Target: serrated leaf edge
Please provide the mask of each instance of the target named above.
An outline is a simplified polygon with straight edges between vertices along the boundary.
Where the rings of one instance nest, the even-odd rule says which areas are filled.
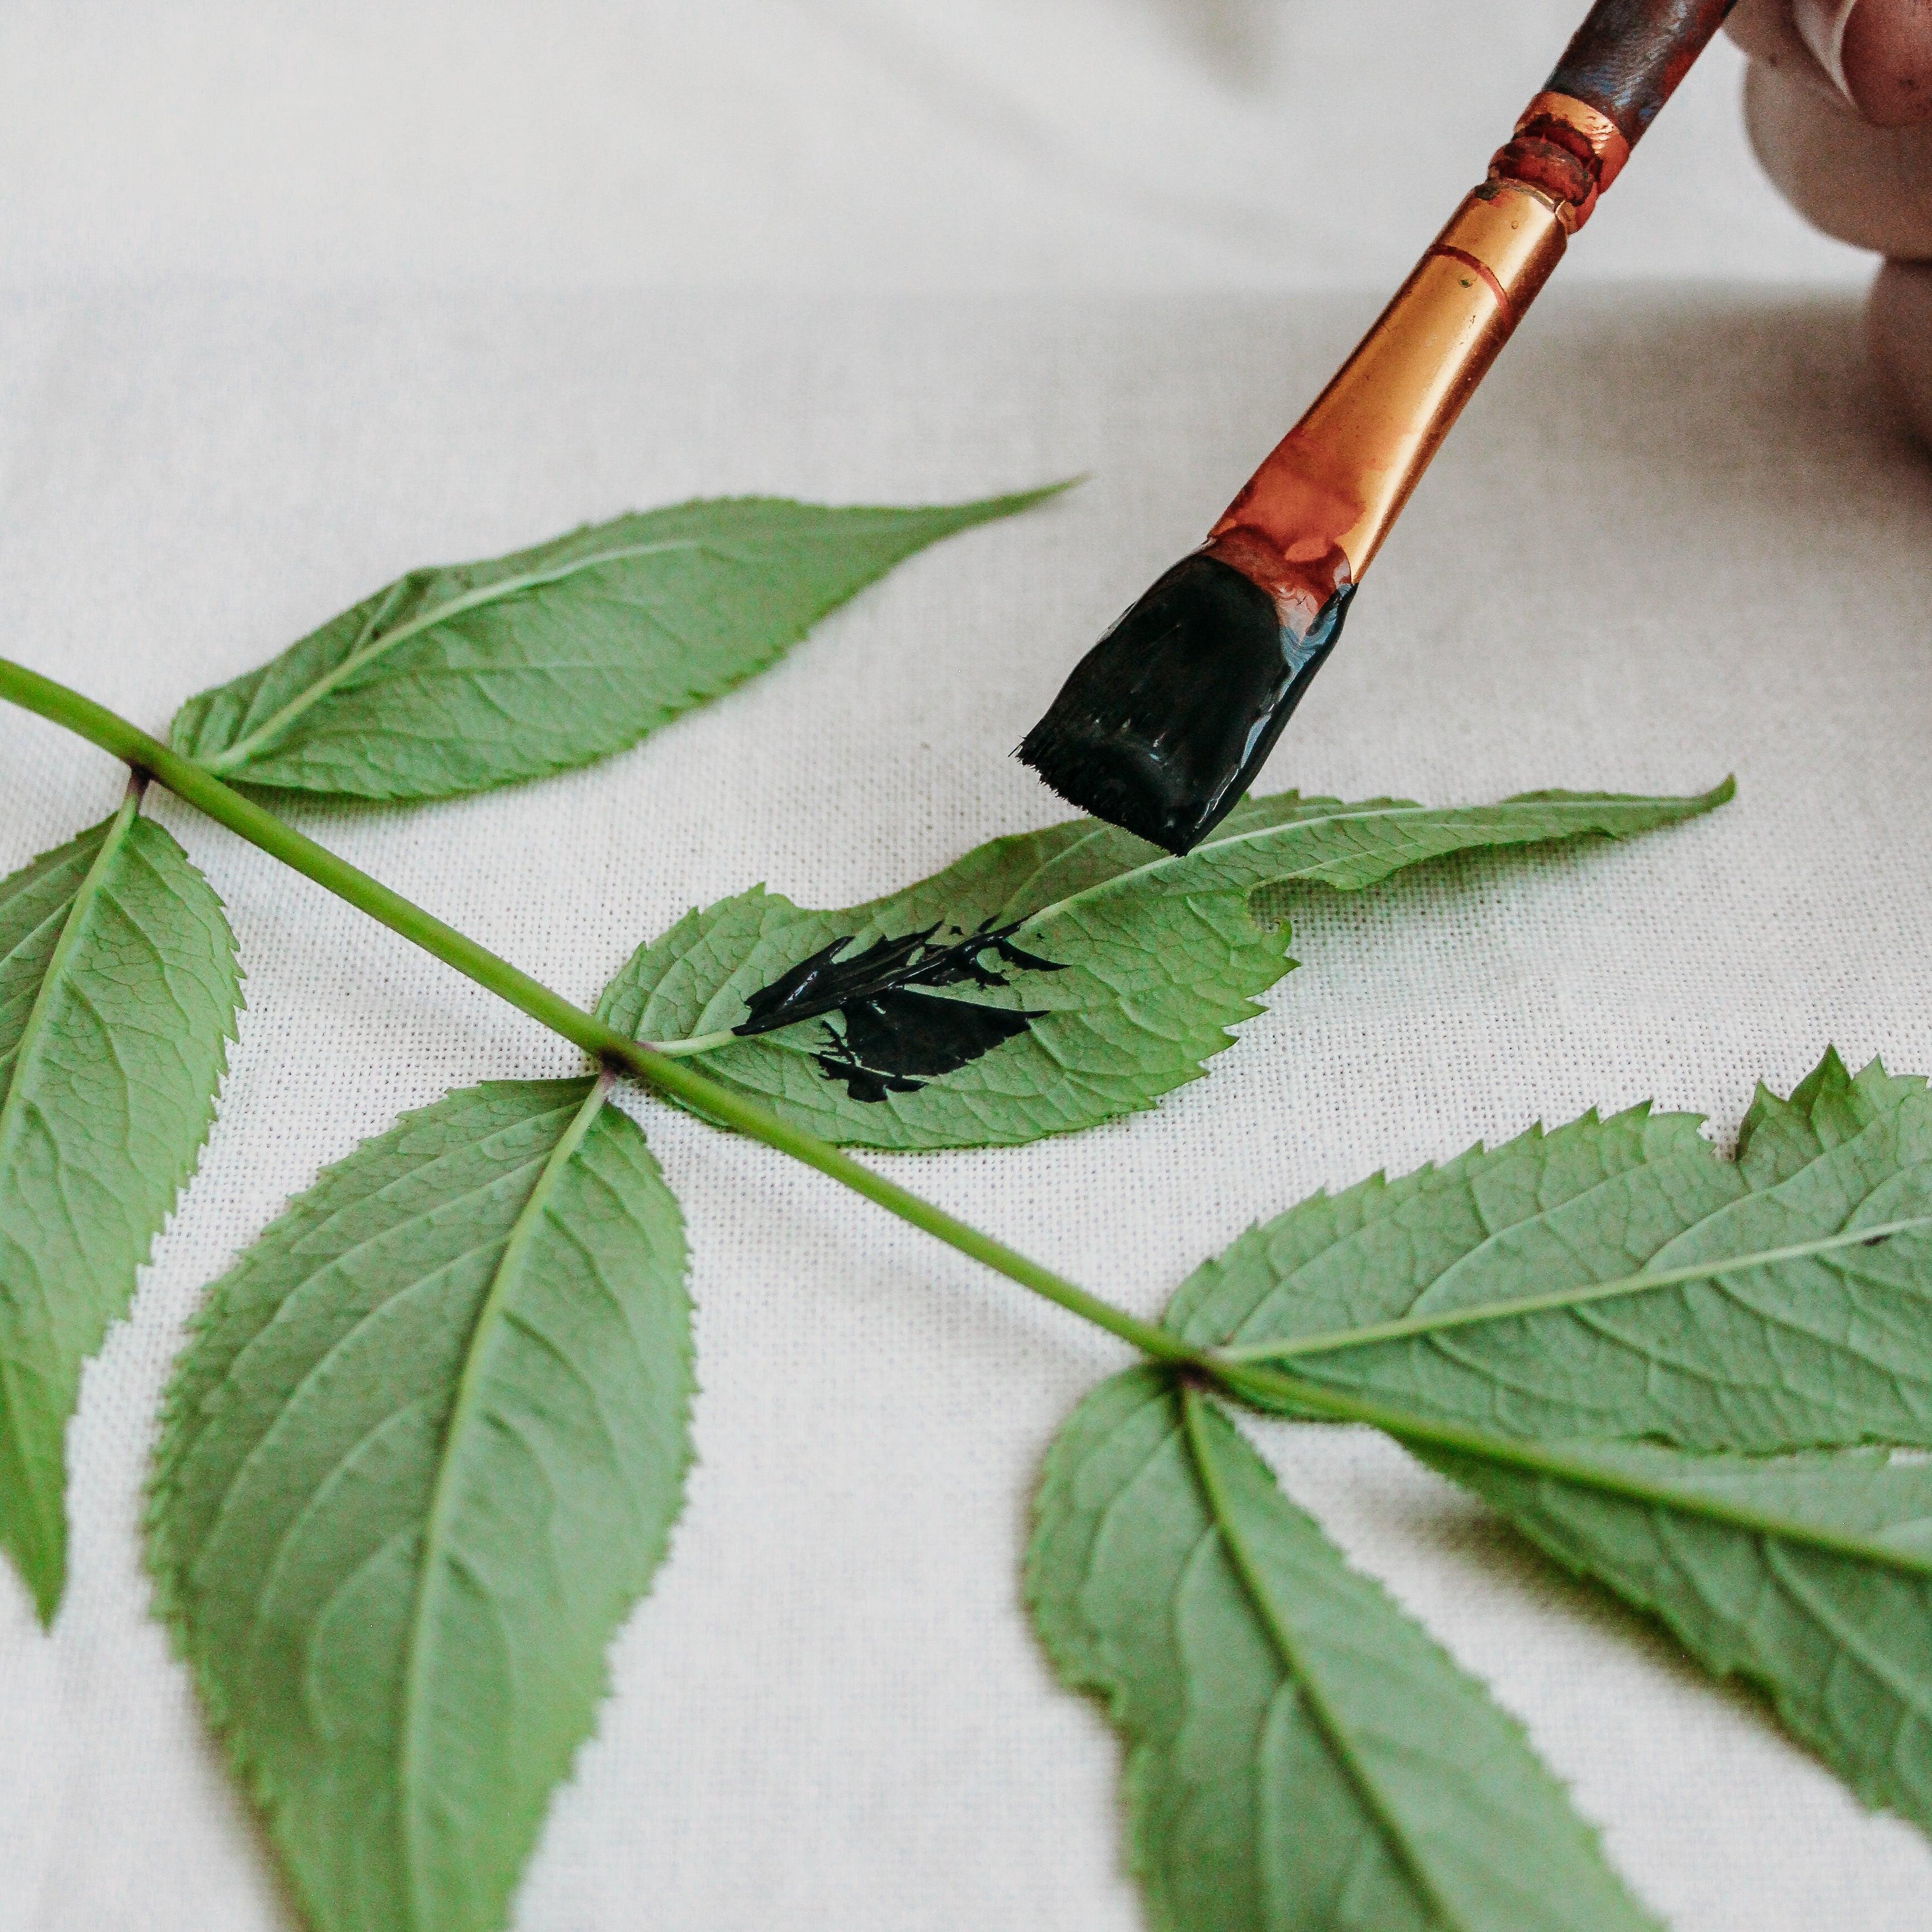
[[[1180,1402],[1180,1431],[1212,1531],[1222,1539],[1246,1594],[1299,1693],[1307,1698],[1323,1738],[1376,1823],[1387,1831],[1404,1869],[1450,1932],[1482,1932],[1456,1917],[1444,1904],[1348,1748],[1345,1733],[1323,1700],[1313,1675],[1301,1667],[1296,1646],[1273,1610],[1210,1471],[1213,1453],[1202,1448],[1208,1418],[1253,1454],[1233,1421],[1189,1374],[1144,1364],[1100,1385],[1101,1390],[1137,1382],[1150,1392],[1148,1399]],[[1043,1593],[1034,1568],[1054,1531],[1044,1508],[1057,1487],[1073,1488],[1084,1460],[1063,1464],[1069,1439],[1056,1431],[1041,1478],[1025,1564],[1025,1599],[1030,1617],[1056,1673],[1067,1687],[1092,1695],[1127,1743],[1123,1788],[1134,1799],[1159,1754],[1155,1743],[1134,1734],[1125,1682],[1069,1650],[1058,1604]],[[1541,1757],[1521,1719],[1456,1660],[1382,1581],[1359,1568],[1338,1548],[1343,1568],[1366,1583],[1460,1675],[1480,1686],[1498,1718],[1523,1750],[1567,1795],[1569,1788]],[[1136,1830],[1128,1836],[1129,1859],[1150,1919],[1161,1932],[1192,1932],[1172,1910],[1161,1885],[1162,1873]],[[1576,1831],[1607,1867],[1601,1828],[1572,1808]],[[1628,1894],[1638,1918],[1654,1925],[1654,1917],[1634,1894]],[[1270,1480],[1288,1507],[1294,1506],[1270,1470]],[[1437,1425],[1418,1418],[1421,1430],[1434,1432]]]
[[[1858,1225],[1833,1234],[1670,1269],[1642,1271],[1604,1282],[1583,1284],[1509,1300],[1493,1301],[1275,1342],[1237,1346],[1220,1352],[1228,1361],[1262,1364],[1343,1352],[1348,1349],[1489,1322],[1578,1307],[1860,1246],[1868,1246],[1897,1234],[1932,1228],[1932,1214],[1885,1222]]]
[[[0,1100],[0,1164],[8,1160],[16,1113],[15,1099],[58,986],[84,935],[88,919],[116,862],[131,848],[133,830],[140,814],[146,782],[138,776],[130,778],[124,800],[108,824],[103,842],[64,914],[62,928],[16,1047],[5,1096]],[[196,1172],[217,1116],[221,1088],[229,1070],[228,1046],[238,1040],[236,1015],[244,1008],[238,947],[219,896],[166,829],[150,820],[149,829],[172,846],[192,877],[206,890],[224,940],[231,972],[232,998],[220,1030],[213,1082],[200,1112],[194,1137],[171,1181],[172,1202],[156,1225],[149,1229],[134,1258],[136,1274],[151,1262],[154,1242],[170,1223],[182,1192]],[[59,1520],[46,1525],[49,1544],[58,1552],[52,1576],[31,1574],[20,1564],[43,1628],[50,1628],[63,1596],[66,1580],[65,1456],[64,1448]],[[12,1364],[0,1358],[0,1378],[12,1378]],[[106,1327],[126,1318],[125,1302]]]
[[[1683,808],[1678,822],[1714,809],[1735,795],[1735,780],[1729,777],[1706,793],[1660,799],[1636,794],[1579,794],[1553,791],[1515,795],[1489,807],[1460,808],[1424,806],[1406,801],[1369,808],[1355,808],[1283,824],[1273,824],[1204,841],[1184,854],[1161,853],[1155,858],[1051,903],[1020,921],[1016,931],[1025,934],[1075,905],[1188,863],[1220,850],[1286,837],[1287,834],[1350,823],[1385,823],[1408,818],[1435,817],[1462,809],[1498,809],[1512,804],[1575,805],[1581,818],[1608,806],[1650,807],[1667,803]],[[1333,862],[1327,859],[1241,889],[1243,897],[1300,878],[1316,878]],[[1618,841],[1627,834],[1614,826],[1583,823],[1570,832],[1553,832],[1527,844],[1554,844],[1591,832]],[[1336,890],[1359,890],[1340,884]]]
[[[404,1734],[397,1772],[401,1813],[400,1831],[412,1913],[421,1923],[430,1922],[419,1890],[428,1866],[418,1841],[422,1817],[416,1794],[425,1787],[424,1726],[429,1712],[418,1688],[424,1637],[445,1583],[448,1566],[442,1558],[452,1501],[453,1446],[459,1442],[478,1400],[479,1373],[490,1337],[504,1320],[506,1305],[558,1180],[580,1148],[608,1100],[616,1077],[608,1069],[596,1077],[584,1102],[550,1154],[513,1228],[471,1330],[438,1463],[430,1509],[424,1528],[403,1678]]]
[[[1406,817],[1437,817],[1463,808],[1430,806],[1401,800],[1373,802],[1313,817],[1210,838],[1186,854],[1160,854],[1148,861],[1050,903],[1018,921],[1016,934],[1030,934],[1074,907],[1226,848],[1348,823],[1382,823]],[[1617,826],[1587,821],[1607,807],[1655,808],[1661,802],[1682,808],[1674,824],[1711,811],[1735,796],[1735,780],[1729,777],[1705,793],[1664,800],[1642,795],[1551,791],[1515,795],[1480,810],[1516,804],[1574,804],[1581,821],[1572,830],[1554,832],[1529,844],[1557,844],[1594,832],[1618,841],[1629,835]],[[1123,1106],[1111,1118],[1152,1108],[1164,1095],[1205,1076],[1209,1061],[1241,1038],[1236,1029],[1261,1016],[1267,1010],[1258,999],[1249,996],[1241,1002],[1248,1010],[1218,1028],[1222,1043],[1211,1048],[1170,1087]],[[1347,891],[1361,888],[1320,878],[1333,862],[1331,856],[1253,884],[1217,890],[1210,881],[1186,895],[1188,898],[1241,898],[1251,906],[1257,895],[1300,880],[1311,880]],[[676,1058],[724,1052],[742,1042],[734,1027],[707,1030],[681,1039],[645,1041],[652,1050]],[[778,1047],[804,1060],[814,1058],[814,1049],[804,1034],[788,1028],[757,1036],[760,1047]],[[1268,992],[1302,964],[1286,952],[1293,939],[1291,922],[1285,918],[1270,924],[1280,937],[1282,968],[1259,991]],[[1087,837],[1054,856],[1054,864],[1062,864],[1084,844],[1112,830],[1097,820]],[[804,918],[822,919],[844,909],[796,908]],[[1023,886],[1010,895],[993,919],[1004,922]],[[961,988],[958,996],[973,1003],[973,988]],[[686,918],[706,909],[693,906]],[[1298,797],[1292,790],[1279,797]]]
[[[385,634],[374,634],[382,616],[400,590],[426,573],[418,568],[392,582],[346,658],[242,739],[196,763],[216,776],[242,779],[270,790],[292,789],[272,778],[251,778],[245,766],[258,753],[274,752],[277,743],[313,706],[398,644],[459,615],[592,568],[638,556],[693,550],[728,554],[729,544],[710,538],[693,538],[612,548],[547,571],[529,572],[464,593]],[[448,790],[371,790],[340,784],[317,789],[320,796],[370,796],[398,802],[425,802],[563,774],[632,748],[678,713],[646,718],[621,742],[587,759],[549,760],[517,779],[486,778]],[[973,512],[944,536],[955,535],[1035,506],[1076,486],[1075,478],[956,505],[803,506],[902,518],[957,512]],[[899,559],[882,567],[730,674],[686,694],[690,701],[704,702],[725,694],[770,667],[820,621],[896,568]],[[748,495],[691,500],[659,507],[663,511],[777,502],[798,506],[797,500]],[[170,742],[184,755],[192,755],[180,735],[181,721],[195,699],[183,706],[170,730]],[[627,512],[606,521],[660,512]],[[453,567],[432,566],[427,574]]]
[[[1184,1438],[1211,1518],[1252,1608],[1315,1721],[1316,1727],[1364,1805],[1394,1850],[1399,1864],[1439,1920],[1458,1932],[1480,1932],[1463,1922],[1442,1896],[1423,1860],[1356,1752],[1346,1728],[1331,1707],[1317,1676],[1309,1668],[1239,1529],[1208,1437],[1209,1404],[1197,1385],[1184,1379],[1179,1387]]]
[[[220,1742],[231,1773],[271,1829],[281,1809],[282,1792],[234,1716],[218,1678],[195,1654],[190,1613],[176,1580],[190,1568],[190,1555],[176,1546],[166,1515],[173,1489],[172,1462],[196,1409],[172,1374],[166,1389],[146,1489],[144,1560],[153,1591],[152,1612],[166,1629],[171,1652],[190,1670],[209,1727]],[[649,1570],[653,1581],[688,1501],[686,1478],[698,1459],[688,1426],[691,1401],[698,1391],[694,1352],[688,1333],[678,1359],[685,1381],[683,1443],[676,1472],[676,1506],[665,1523]],[[555,1150],[544,1160],[536,1187],[518,1218],[485,1297],[485,1306],[496,1303],[514,1244],[529,1239],[562,1163]],[[308,1199],[354,1165],[366,1142],[319,1172],[314,1180],[258,1235],[254,1246],[302,1219]],[[599,1074],[585,1082],[590,1090],[565,1135],[577,1152],[608,1100],[612,1076]],[[420,1869],[410,1834],[408,1787],[399,1762],[397,1786],[404,1817],[399,1825],[412,1901]],[[186,1324],[188,1345],[215,1321],[219,1281]],[[401,1131],[431,1114],[451,1096],[447,1094],[422,1107],[403,1112],[386,1132]],[[484,1324],[481,1310],[466,1350],[462,1384],[466,1387]],[[424,1592],[420,1580],[412,1616],[411,1667]],[[298,1897],[302,1896],[292,1863],[278,1858],[275,1868]],[[440,1455],[436,1489],[440,1497],[448,1460]],[[446,1453],[458,1418],[454,1408],[442,1443]],[[579,1751],[595,1733],[595,1716],[576,1748]],[[411,1699],[406,1718],[412,1730],[416,1700]],[[202,1394],[204,1400],[221,1387],[219,1382]],[[608,1659],[603,1682],[608,1692]]]

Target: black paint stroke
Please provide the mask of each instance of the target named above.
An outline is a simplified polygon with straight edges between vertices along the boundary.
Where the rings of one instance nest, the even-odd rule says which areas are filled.
[[[1010,976],[983,957],[1017,970],[1058,972],[1064,967],[1023,950],[1010,940],[1018,922],[994,930],[989,920],[975,932],[950,944],[934,944],[939,923],[897,938],[882,938],[861,954],[841,959],[850,938],[838,938],[746,1000],[750,1017],[733,1031],[751,1037],[816,1017],[837,1014],[844,1022],[842,1033],[827,1020],[821,1029],[825,1049],[813,1056],[824,1078],[844,1081],[850,1097],[861,1102],[880,1103],[890,1093],[916,1092],[932,1077],[958,1070],[1026,1028],[1046,1011],[1004,1009],[938,996],[926,989],[968,982],[986,988],[1007,986]]]

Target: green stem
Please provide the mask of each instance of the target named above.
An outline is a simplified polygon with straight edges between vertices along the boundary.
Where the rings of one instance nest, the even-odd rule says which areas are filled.
[[[592,1055],[706,1117],[797,1160],[982,1264],[1121,1340],[1154,1359],[1216,1373],[1215,1354],[1112,1306],[857,1162],[841,1150],[681,1062],[623,1034],[322,848],[204,770],[98,704],[56,682],[0,658],[0,696],[78,734],[166,788],[232,832],[330,891]]]

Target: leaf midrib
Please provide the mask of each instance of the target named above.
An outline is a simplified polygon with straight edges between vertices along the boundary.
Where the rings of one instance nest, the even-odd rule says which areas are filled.
[[[584,571],[641,556],[689,550],[717,550],[722,547],[704,538],[682,538],[612,548],[545,570],[526,572],[482,586],[422,613],[390,632],[370,635],[384,606],[364,628],[365,638],[338,665],[309,686],[255,729],[219,752],[199,761],[206,770],[219,775],[234,772],[286,732],[308,710],[362,669],[412,637],[467,612],[565,579]],[[406,577],[391,586],[384,604],[392,600]]]
[[[1000,924],[1011,914],[1016,904],[1037,881],[1042,873],[1071,861],[1074,856],[1114,829],[1106,820],[1092,820],[1090,829],[1045,860],[1036,865],[1027,878],[1010,890],[993,916],[993,923]]]
[[[1460,808],[1418,806],[1324,814],[1204,842],[1184,855],[1166,854],[1052,902],[1022,920],[1016,930],[1022,933],[1062,914],[1067,908],[1141,878],[1182,863],[1204,853],[1220,850],[1255,840],[1349,822],[1438,813]],[[676,1041],[652,1042],[655,1051],[682,1055],[712,1050],[737,1036],[729,1028]],[[1110,828],[1096,821],[1094,830],[1058,854],[1008,892],[1000,910],[1009,911],[1040,872],[1065,860]],[[1214,890],[1245,896],[1249,889],[1230,886]],[[821,920],[836,916],[823,911],[808,913],[808,916]]]
[[[1438,1211],[1442,1192],[1460,1193],[1482,1232],[1482,1237],[1412,1292],[1411,1310],[1444,1281],[1528,1227],[1546,1227],[1554,1214],[1572,1210],[1606,1188],[1620,1185],[1633,1173],[1659,1165],[1652,1156],[1604,1173],[1556,1203],[1497,1226],[1484,1208],[1478,1190],[1480,1183],[1526,1140],[1542,1136],[1538,1126],[1522,1139],[1492,1150],[1480,1143],[1464,1155],[1439,1167],[1432,1162],[1392,1183],[1378,1174],[1365,1186],[1380,1186],[1382,1207],[1276,1276],[1228,1330],[1227,1355],[1240,1360],[1244,1348],[1274,1349],[1275,1342],[1235,1345],[1238,1335],[1274,1321],[1276,1304],[1300,1290],[1303,1276],[1312,1270],[1330,1268],[1359,1249],[1382,1239],[1407,1211]],[[1327,1332],[1332,1335],[1352,1334],[1374,1324],[1360,1324],[1355,1328]],[[1413,1313],[1389,1319],[1405,1323],[1423,1318]],[[1210,1325],[1196,1318],[1189,1321],[1190,1330]],[[1535,1143],[1546,1154],[1548,1136]],[[1351,1196],[1334,1197],[1336,1205]],[[1700,1144],[1714,1161],[1707,1144]]]
[[[1530,1438],[1496,1436],[1468,1426],[1444,1422],[1377,1401],[1360,1399],[1294,1376],[1262,1370],[1258,1384],[1270,1398],[1288,1400],[1325,1413],[1335,1420],[1365,1424],[1409,1446],[1432,1449],[1677,1514],[1713,1520],[1725,1527],[1813,1547],[1848,1558],[1932,1577],[1932,1550],[1922,1555],[1709,1495],[1644,1478],[1625,1469],[1612,1469]],[[1738,1466],[1768,1466],[1779,1457],[1738,1457]]]
[[[34,1061],[70,959],[80,944],[92,911],[139,812],[142,788],[140,779],[130,779],[126,796],[65,910],[64,922],[11,1058],[10,1073],[0,1106],[0,1173],[11,1166],[22,1121],[34,1104],[28,1094]],[[42,1558],[53,1557],[57,1572],[52,1579],[30,1575],[28,1579],[43,1624],[50,1622],[62,1580],[58,1574],[64,1508],[57,1456],[51,1507],[44,1484],[29,1481],[29,1506],[38,1520]],[[0,1350],[0,1422],[17,1433],[23,1416],[18,1381],[24,1367],[11,1349]],[[24,1472],[34,1460],[22,1454],[19,1460]]]
[[[1578,798],[1563,800],[1504,800],[1487,806],[1467,807],[1414,805],[1346,810],[1270,825],[1217,839],[1210,838],[1182,854],[1166,854],[1048,904],[1020,922],[1022,933],[1063,914],[1067,908],[1136,880],[1185,863],[1203,854],[1274,838],[1286,841],[1296,833],[1352,822],[1395,820],[1415,817],[1452,817],[1472,812],[1498,812],[1514,805],[1550,811],[1600,812],[1622,805],[1631,809],[1656,808],[1657,799]],[[1263,884],[1273,884],[1307,875],[1328,861],[1282,872]]]
[[[1207,841],[1184,854],[1164,854],[1051,902],[1020,920],[1016,931],[1023,934],[1062,915],[1071,908],[1204,854],[1270,838],[1287,841],[1299,832],[1311,832],[1349,823],[1387,822],[1417,817],[1453,816],[1468,810],[1496,812],[1517,802],[1548,810],[1600,811],[1625,802],[1633,808],[1654,807],[1656,800],[1579,798],[1573,800],[1507,800],[1480,807],[1444,807],[1412,804],[1351,809],[1312,815]],[[679,1040],[652,1041],[652,1049],[675,1058],[716,1051],[737,1037],[734,1029],[715,1029]],[[1109,828],[1096,822],[1093,831],[1036,868],[1028,880],[1009,891],[1000,912],[1008,912],[1040,872],[1063,862]],[[1271,884],[1307,877],[1330,862],[1324,859],[1282,871],[1263,884]],[[1203,890],[1246,897],[1256,887],[1203,886]],[[706,1004],[707,1012],[727,988],[722,987]],[[834,914],[808,911],[806,916],[824,920]]]
[[[1210,838],[1182,854],[1166,854],[1052,902],[1022,920],[1017,930],[1023,934],[1064,914],[1070,908],[1140,879],[1186,863],[1200,856],[1271,838],[1288,840],[1293,834],[1349,822],[1388,820],[1420,815],[1434,815],[1462,808],[1418,806],[1339,812],[1262,827],[1218,839]],[[1303,875],[1291,869],[1278,875],[1270,884]],[[1209,889],[1246,893],[1252,888],[1228,887]]]
[[[1607,1282],[1587,1284],[1516,1299],[1472,1304],[1466,1307],[1280,1341],[1234,1346],[1220,1352],[1231,1361],[1260,1363],[1286,1360],[1307,1355],[1324,1355],[1485,1322],[1505,1321],[1588,1305],[1592,1303],[1717,1277],[1736,1270],[1772,1265],[1868,1244],[1897,1234],[1932,1228],[1932,1214],[1862,1226],[1809,1240],[1654,1272],[1642,1271]]]
[[[1514,1313],[1537,1312],[1541,1297],[1485,1302],[1430,1315],[1415,1313],[1317,1335],[1240,1345],[1234,1337],[1258,1324],[1306,1270],[1384,1232],[1387,1216],[1365,1220],[1270,1282],[1265,1292],[1234,1324],[1221,1352],[1228,1360],[1267,1361],[1394,1339],[1487,1318],[1508,1319]],[[1491,1229],[1474,1191],[1483,1168],[1464,1171],[1462,1160],[1440,1169],[1427,1165],[1392,1186],[1425,1182],[1461,1188],[1485,1230],[1484,1237],[1414,1292],[1411,1309],[1498,1246],[1531,1228],[1544,1228],[1606,1188],[1621,1186],[1634,1175],[1656,1170],[1682,1149],[1676,1145],[1606,1174],[1552,1205]],[[1819,1166],[1870,1134],[1895,1127],[1896,1109],[1863,1121],[1856,1136],[1835,1147],[1821,1147],[1798,1168],[1767,1186],[1744,1186],[1738,1194],[1670,1234],[1653,1252],[1650,1262],[1750,1207],[1778,1203]],[[1669,1284],[1675,1272],[1647,1264],[1644,1269],[1610,1282],[1582,1284],[1556,1292],[1558,1306]],[[1876,1222],[1820,1238],[1828,1248],[1871,1242],[1894,1227],[1909,1232],[1919,1216],[1897,1222]],[[1696,1264],[1691,1279],[1711,1279],[1752,1262],[1753,1251]],[[1851,1214],[1900,1178],[1932,1163],[1916,1161],[1886,1174],[1863,1190]],[[1737,1162],[1720,1163],[1707,1142],[1694,1136],[1690,1144],[1714,1165],[1742,1180]],[[1510,1147],[1489,1151],[1479,1146],[1462,1159],[1487,1162],[1509,1154]],[[1809,1244],[1792,1244],[1794,1258],[1801,1258]],[[1412,1203],[1403,1202],[1390,1209],[1393,1216]],[[1190,1321],[1188,1331],[1198,1336],[1200,1323]],[[1786,1251],[1764,1251],[1774,1258]]]
[[[506,1318],[508,1302],[552,1192],[590,1130],[615,1083],[614,1074],[602,1072],[548,1159],[512,1228],[472,1330],[440,1456],[430,1510],[422,1538],[417,1589],[405,1658],[402,1692],[403,1742],[398,1772],[398,1810],[404,1876],[412,1924],[421,1927],[432,1922],[422,1893],[428,1862],[419,1843],[421,1816],[417,1794],[428,1787],[429,1745],[421,1684],[430,1630],[436,1620],[455,1487],[452,1478],[465,1433],[480,1396],[483,1366],[491,1337]]]
[[[1359,1755],[1285,1621],[1280,1617],[1255,1558],[1240,1532],[1204,1431],[1205,1397],[1191,1384],[1183,1384],[1179,1390],[1186,1446],[1213,1516],[1242,1585],[1298,1693],[1305,1699],[1322,1736],[1421,1896],[1452,1932],[1478,1932],[1443,1898],[1421,1856]]]
[[[276,1453],[280,1432],[317,1377],[338,1360],[372,1318],[397,1300],[418,1292],[430,1277],[424,1275],[358,1317],[348,1328],[334,1336],[291,1385],[282,1391],[274,1415],[226,1477],[218,1504],[202,1532],[196,1554],[183,1565],[187,1574],[196,1575],[208,1552],[225,1533],[239,1498],[265,1459]],[[273,1314],[236,1352],[213,1387],[218,1388],[244,1372],[256,1349],[266,1347],[295,1298],[324,1274],[341,1268],[374,1246],[394,1241],[430,1216],[483,1196],[538,1162],[525,1160],[456,1196],[435,1202],[401,1221],[382,1227],[328,1254],[281,1298]],[[360,1452],[364,1437],[344,1450],[282,1531],[260,1571],[261,1582],[243,1648],[253,1646],[276,1577],[321,1490],[334,1480],[346,1460]],[[296,1252],[344,1216],[359,1211],[395,1185],[418,1179],[437,1164],[433,1162],[407,1174],[392,1174],[374,1195],[345,1203],[310,1220],[304,1216],[298,1234],[292,1222],[277,1224]],[[498,1237],[486,1234],[475,1245],[440,1260],[433,1274],[445,1274],[474,1255],[498,1244]],[[171,1484],[177,1489],[205,1432],[200,1432],[177,1450]],[[520,1127],[555,1116],[554,1108],[517,1124]]]
[[[13,1142],[24,1106],[20,1099],[26,1076],[46,1028],[69,961],[81,942],[90,913],[98,900],[103,885],[139,812],[140,794],[138,782],[130,782],[128,792],[65,910],[63,925],[13,1054],[14,1073],[0,1106],[0,1170],[9,1164],[14,1152]]]

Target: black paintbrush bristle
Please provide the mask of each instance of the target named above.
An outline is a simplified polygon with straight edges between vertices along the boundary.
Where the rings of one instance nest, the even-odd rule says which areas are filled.
[[[1197,552],[1163,574],[1078,663],[1048,710],[1024,739],[1017,754],[1068,802],[1178,854],[1186,851],[1208,832],[1242,796],[1339,634],[1353,586],[1336,592],[1303,636],[1282,623],[1273,595],[1240,570],[1214,556]]]

